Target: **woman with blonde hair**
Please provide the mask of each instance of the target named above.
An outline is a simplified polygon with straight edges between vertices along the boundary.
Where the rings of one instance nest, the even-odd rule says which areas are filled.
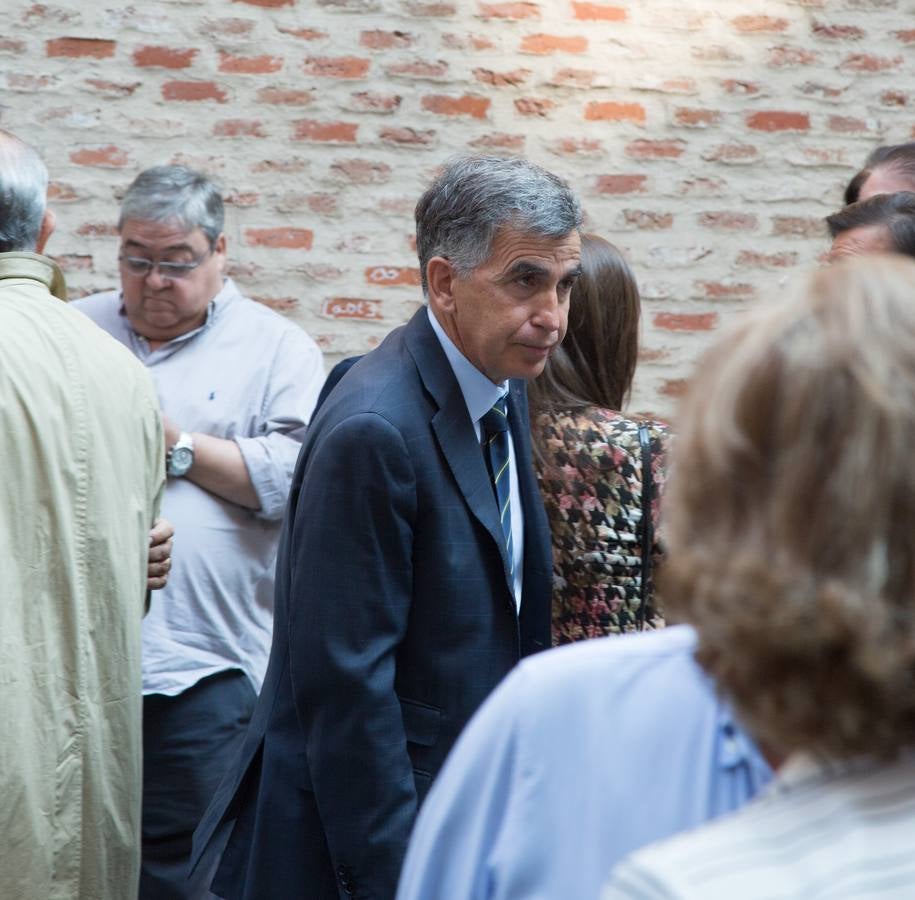
[[[665,594],[670,609],[698,632],[697,659],[778,770],[773,790],[733,815],[637,853],[617,869],[604,898],[680,898],[911,897],[915,883],[915,601],[915,383],[915,262],[880,256],[849,259],[813,274],[785,303],[747,316],[700,364],[678,420],[678,443],[665,501]]]
[[[581,259],[582,273],[572,291],[567,334],[540,376],[528,386],[535,464],[551,527],[554,561],[552,626],[554,644],[663,625],[663,615],[650,588],[650,569],[660,552],[653,534],[655,502],[664,480],[663,459],[668,430],[662,423],[632,419],[619,412],[628,397],[637,361],[640,302],[636,279],[617,248],[595,234],[582,237]]]

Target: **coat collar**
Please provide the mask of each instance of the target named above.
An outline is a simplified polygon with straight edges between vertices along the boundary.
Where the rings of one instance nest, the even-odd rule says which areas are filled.
[[[63,274],[58,266],[52,259],[39,254],[23,251],[0,253],[0,279],[28,279],[37,281],[45,285],[52,295],[66,302],[67,298],[66,287]]]

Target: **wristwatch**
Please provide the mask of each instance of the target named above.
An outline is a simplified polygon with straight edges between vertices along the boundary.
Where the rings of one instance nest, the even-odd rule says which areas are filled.
[[[187,474],[194,462],[194,445],[191,433],[181,432],[177,441],[166,453],[166,474],[173,477],[181,477]]]

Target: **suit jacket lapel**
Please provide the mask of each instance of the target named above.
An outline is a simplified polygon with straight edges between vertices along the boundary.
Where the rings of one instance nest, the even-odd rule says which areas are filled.
[[[497,546],[502,562],[510,599],[514,609],[513,589],[508,558],[492,485],[486,466],[481,446],[477,441],[464,398],[446,356],[427,318],[427,311],[423,306],[406,326],[405,341],[414,360],[423,383],[440,408],[430,421],[439,446],[463,496],[472,513],[487,531]]]

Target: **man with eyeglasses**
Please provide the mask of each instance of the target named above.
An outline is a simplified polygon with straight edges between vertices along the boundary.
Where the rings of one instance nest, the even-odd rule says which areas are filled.
[[[140,899],[198,897],[202,888],[187,879],[192,833],[243,733],[264,675],[272,634],[273,562],[286,498],[301,441],[324,376],[321,351],[301,328],[243,295],[224,273],[227,259],[223,204],[218,188],[202,174],[181,166],[160,166],[141,172],[123,198],[119,217],[121,290],[95,294],[73,304],[128,348],[147,366],[155,381],[163,413],[168,481],[163,510],[178,532],[170,582],[143,623],[144,789]]]

